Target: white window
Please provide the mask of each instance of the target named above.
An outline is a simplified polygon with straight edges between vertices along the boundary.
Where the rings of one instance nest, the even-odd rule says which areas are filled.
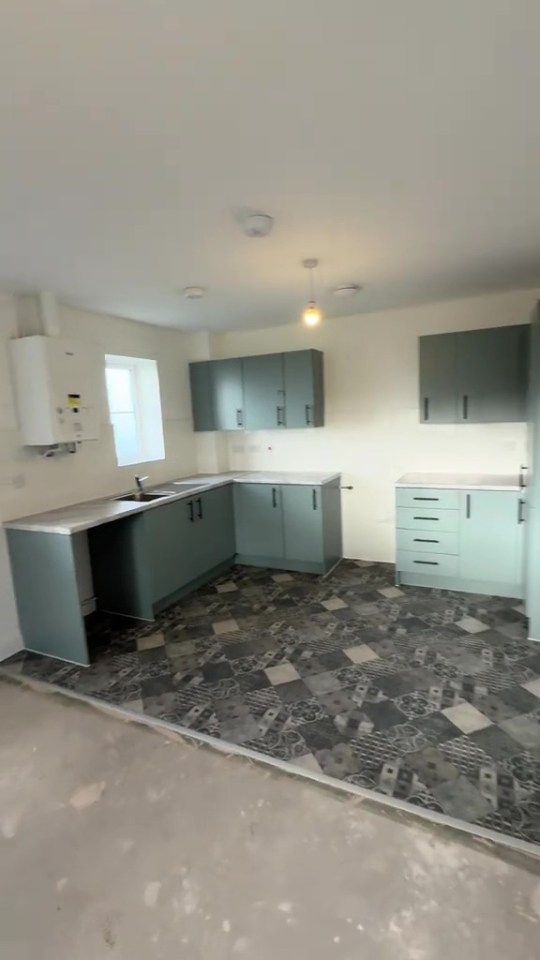
[[[111,423],[113,427],[117,461],[119,466],[134,464],[164,459],[165,455],[158,371],[156,361],[122,356],[106,355],[106,382]]]

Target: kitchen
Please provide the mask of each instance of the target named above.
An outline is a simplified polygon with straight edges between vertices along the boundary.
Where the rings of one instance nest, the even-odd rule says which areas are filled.
[[[426,369],[419,344],[438,344],[438,335],[499,328],[507,359],[514,343],[522,364],[525,331],[537,298],[536,291],[523,291],[341,319],[310,332],[295,326],[214,335],[186,334],[95,316],[105,354],[155,356],[159,370],[166,459],[144,463],[146,503],[137,503],[133,466],[100,468],[116,456],[103,383],[100,398],[100,438],[81,443],[76,454],[37,459],[27,449],[13,456],[13,477],[35,469],[31,499],[17,480],[10,489],[11,504],[3,513],[26,646],[49,655],[15,653],[1,668],[189,731],[309,772],[455,818],[472,826],[535,841],[539,822],[534,813],[540,658],[525,632],[523,563],[530,511],[520,466],[526,461],[525,383],[500,391],[506,406],[496,422],[475,422],[472,388],[468,423],[446,411],[438,423],[435,395],[426,421]],[[299,397],[299,414],[314,422],[295,428],[218,430],[202,416],[197,378],[223,357],[229,371],[236,358],[275,356],[276,347],[288,364],[308,361],[312,394]],[[65,561],[41,554],[39,579],[30,554],[13,547],[13,537],[39,534],[41,547],[87,540],[86,563],[92,570],[90,593],[106,599],[101,608],[139,619],[82,614],[74,551],[67,593]],[[198,548],[192,544],[186,573],[177,578],[186,551],[169,518],[182,509],[186,532],[210,530],[206,545],[221,531],[221,547],[192,575]],[[482,556],[473,530],[469,554],[454,545],[464,542],[460,527],[478,516],[476,496],[497,497],[512,520],[506,529],[488,509],[482,536],[490,535]],[[81,340],[86,317],[60,303],[52,329]],[[39,331],[39,302],[33,324],[20,328],[21,305],[12,301],[6,337]],[[154,583],[161,563],[163,581],[156,594],[124,589],[126,583]],[[229,499],[214,515],[204,498],[213,493]],[[321,517],[321,530],[304,535],[313,516]],[[508,776],[506,807],[496,783]],[[483,761],[468,766],[464,759],[474,748]],[[478,570],[478,576],[459,580],[459,569]],[[240,491],[253,491],[254,500],[242,505]],[[261,539],[273,547],[241,546]],[[240,402],[233,388],[233,421]],[[35,642],[35,630],[47,639],[44,647]],[[73,497],[73,470],[77,471],[77,496]],[[432,570],[444,560],[443,578]]]

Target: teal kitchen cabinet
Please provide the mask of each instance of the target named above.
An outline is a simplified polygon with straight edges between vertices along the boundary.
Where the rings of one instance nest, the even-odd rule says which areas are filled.
[[[424,423],[455,423],[458,419],[458,408],[456,378],[457,362],[457,339],[455,333],[424,336],[419,338],[420,418]]]
[[[323,353],[314,349],[248,357],[196,362],[190,364],[190,381],[194,431],[228,430],[251,430],[318,427],[324,425]]]
[[[281,486],[256,483],[236,483],[234,487],[234,511],[237,555],[242,558],[237,562],[249,564],[249,558],[265,558],[273,562],[284,556],[284,543]]]
[[[26,649],[73,663],[89,665],[89,658],[84,621],[79,594],[75,550],[75,536],[13,529],[7,529],[6,534],[20,625]]]
[[[197,498],[187,498],[159,505],[142,513],[89,530],[89,542],[95,589],[99,607],[108,611],[151,620],[157,612],[211,578],[234,562],[235,553],[232,491],[230,485],[208,491]]]
[[[522,597],[524,590],[524,503],[519,490],[485,490],[480,488],[445,490],[424,487],[412,488],[398,487],[396,493],[396,582],[411,585],[433,587],[511,597]]]
[[[300,485],[282,486],[282,498],[284,541],[284,560],[309,561],[322,564],[324,560],[324,552],[322,506],[321,487],[312,487]]]
[[[285,484],[274,486],[268,484],[238,483],[234,485],[234,497],[237,563],[301,571],[322,574],[327,572],[342,558],[342,538],[340,480],[336,480],[323,485]]]
[[[321,351],[313,350],[290,351],[283,354],[284,370],[285,412],[285,427],[292,428],[318,427],[324,425],[324,392],[323,369],[323,355]]]
[[[420,421],[426,423],[475,423],[525,421],[527,417],[527,381],[530,329],[528,324],[483,329],[456,333],[425,336],[419,338]]]
[[[243,428],[243,398],[242,365],[240,358],[229,360],[203,361],[191,363],[189,367],[193,425],[195,432],[223,430],[237,430]]]
[[[526,325],[520,325],[470,331],[457,334],[457,383],[459,420],[463,422],[492,422],[523,421],[527,420],[527,398],[528,358],[530,327]]]
[[[205,574],[233,558],[236,552],[233,507],[232,485],[228,484],[208,491],[193,499],[193,514],[192,535],[197,577]]]
[[[233,358],[213,361],[210,363],[211,381],[211,389],[213,409],[213,429],[230,431],[243,429],[244,424],[243,420],[244,412],[242,362],[240,358]]]
[[[283,353],[249,357],[242,358],[242,364],[244,395],[244,426],[246,430],[255,430],[272,429],[285,427],[285,399],[284,366]]]
[[[196,432],[216,430],[212,386],[212,361],[201,361],[189,364],[189,370],[191,397],[193,427]]]
[[[494,584],[497,593],[497,585],[509,591],[508,596],[517,596],[522,591],[523,575],[523,540],[524,502],[519,492],[505,491],[471,490],[461,492],[461,509],[459,575],[463,580],[487,582],[486,592],[493,592],[489,588]],[[517,592],[512,592],[512,584]]]

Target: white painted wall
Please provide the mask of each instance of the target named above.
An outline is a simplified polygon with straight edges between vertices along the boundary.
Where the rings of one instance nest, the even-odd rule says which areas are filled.
[[[116,465],[112,428],[109,424],[104,375],[101,386],[100,405],[101,439],[83,444],[78,453],[47,460],[40,459],[35,452],[21,446],[8,362],[6,342],[17,333],[14,298],[3,294],[0,298],[0,521],[83,500],[122,492],[133,487],[133,475],[138,472],[148,473],[155,483],[197,470],[197,439],[192,431],[188,373],[188,360],[203,359],[208,353],[208,337],[198,334],[186,334],[176,330],[148,325],[62,306],[60,316],[62,336],[97,343],[104,353],[153,358],[158,362],[166,455],[165,460],[149,463],[142,469],[132,466],[120,468]],[[0,660],[21,646],[4,537],[0,528]]]
[[[326,321],[317,332],[306,331],[300,324],[250,332],[231,333],[213,338],[213,356],[223,357],[316,347],[324,352],[326,409],[326,427],[318,429],[227,435],[229,469],[325,469],[342,471],[344,484],[354,484],[354,491],[343,491],[344,549],[348,557],[392,561],[394,557],[394,483],[402,473],[415,471],[516,472],[526,456],[526,424],[510,424],[427,426],[419,423],[418,394],[418,335],[527,322],[540,291],[526,290]]]

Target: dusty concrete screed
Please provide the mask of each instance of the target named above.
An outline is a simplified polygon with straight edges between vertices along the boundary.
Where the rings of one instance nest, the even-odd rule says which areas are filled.
[[[98,958],[212,960],[235,958],[314,960],[372,958],[379,960],[462,960],[464,953],[482,960],[537,960],[540,950],[540,869],[538,861],[521,857],[514,862],[474,848],[433,827],[401,822],[380,814],[352,799],[236,757],[228,758],[205,748],[98,712],[85,705],[0,682],[0,948],[5,960],[94,960]]]

